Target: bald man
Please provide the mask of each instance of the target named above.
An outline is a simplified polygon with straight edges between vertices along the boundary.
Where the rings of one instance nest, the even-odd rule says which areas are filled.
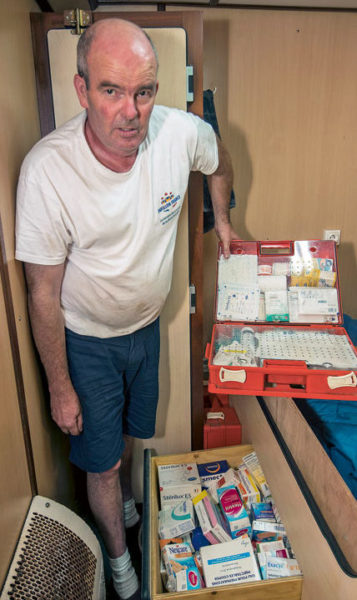
[[[78,46],[78,72],[74,77],[74,84],[83,112],[36,144],[24,160],[18,186],[16,241],[16,258],[24,262],[29,294],[29,310],[34,337],[48,380],[52,417],[71,442],[70,460],[86,472],[89,503],[108,550],[116,593],[124,600],[139,597],[138,582],[126,545],[125,528],[134,525],[138,518],[130,483],[132,438],[151,438],[154,434],[158,394],[159,316],[170,288],[177,224],[191,169],[207,174],[215,213],[217,235],[222,240],[227,257],[231,239],[237,237],[231,227],[228,208],[232,183],[232,170],[229,156],[209,125],[194,115],[154,104],[158,88],[156,51],[147,35],[133,23],[118,19],[103,19],[90,27],[80,38]]]

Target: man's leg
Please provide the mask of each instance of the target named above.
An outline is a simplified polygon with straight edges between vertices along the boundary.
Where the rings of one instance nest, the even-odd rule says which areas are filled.
[[[120,460],[113,468],[103,473],[87,473],[87,487],[89,504],[103,538],[109,557],[109,561],[112,569],[114,588],[121,598],[125,600],[137,592],[139,587],[138,580],[126,546],[121,489],[119,478]]]
[[[116,557],[120,556],[124,553],[126,548],[124,523],[123,518],[122,494],[119,482],[119,472],[120,460],[113,468],[103,473],[87,473],[87,488],[89,504],[98,526],[101,532],[106,548],[110,557]]]
[[[121,463],[119,471],[123,502],[123,515],[125,528],[132,527],[138,523],[140,519],[140,515],[137,511],[134,497],[133,496],[131,480],[132,480],[132,459],[134,442],[134,438],[124,434],[125,449],[121,459]]]
[[[122,493],[123,503],[129,500],[133,497],[132,490],[131,480],[132,458],[134,442],[134,438],[125,434],[124,433],[125,448],[121,460],[120,468],[119,472],[120,476],[120,481]]]

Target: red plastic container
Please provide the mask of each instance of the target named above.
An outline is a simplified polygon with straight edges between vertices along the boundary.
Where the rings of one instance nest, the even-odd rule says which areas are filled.
[[[205,409],[204,440],[204,449],[216,448],[241,444],[242,432],[241,425],[234,408],[229,406],[228,401],[228,396],[216,395],[211,395],[211,406]],[[215,419],[213,415],[217,415]]]
[[[222,247],[219,243],[217,268],[216,323],[213,328],[211,343],[206,347],[209,370],[208,392],[222,394],[265,395],[330,399],[357,400],[357,352],[342,325],[342,313],[335,242],[318,240],[307,241],[251,242],[236,240],[231,243],[232,263],[224,262]],[[228,281],[231,272],[236,275],[238,281]],[[241,320],[235,319],[237,315],[247,316]],[[278,287],[284,283],[286,292]]]

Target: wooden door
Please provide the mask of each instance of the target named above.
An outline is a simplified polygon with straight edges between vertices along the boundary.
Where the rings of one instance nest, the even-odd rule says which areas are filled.
[[[190,324],[194,332],[197,349],[201,344],[197,344],[197,333],[200,337],[201,321],[200,311],[190,319],[189,296],[188,292],[190,279],[189,248],[197,246],[196,240],[190,240],[189,213],[188,201],[186,201],[180,220],[175,256],[172,288],[164,309],[161,320],[160,394],[158,410],[156,434],[151,440],[137,441],[134,459],[134,488],[137,499],[141,497],[142,468],[142,447],[152,447],[159,453],[170,453],[190,450],[191,445],[191,363]],[[44,99],[43,80],[38,79],[39,91],[39,108],[43,134],[63,123],[81,110],[72,83],[76,65],[76,48],[78,37],[63,27],[63,21],[44,26],[44,20],[51,15],[36,15],[32,17],[38,26],[41,21],[42,33],[47,38],[49,75],[53,112],[48,110],[48,101],[44,110]],[[186,78],[187,32],[183,25],[172,27],[172,15],[157,15],[149,13],[150,18],[146,29],[157,48],[159,57],[159,89],[157,103],[186,109]],[[201,368],[194,370],[193,386],[196,408],[192,413],[194,418],[198,414],[196,429],[199,433],[202,426]],[[195,234],[200,232],[199,214],[196,207],[194,211]],[[192,362],[201,365],[201,352]],[[145,15],[140,13],[140,25],[145,26]],[[166,16],[169,16],[169,27],[165,26]],[[153,16],[160,17],[160,22],[153,21]],[[137,13],[131,20],[139,21]],[[121,15],[127,19],[128,13]],[[110,14],[97,16],[103,18]],[[195,268],[198,273],[196,260]]]

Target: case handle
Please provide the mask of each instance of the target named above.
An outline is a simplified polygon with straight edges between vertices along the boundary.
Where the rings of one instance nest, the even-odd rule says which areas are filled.
[[[225,416],[223,411],[218,411],[220,412],[208,412],[206,415],[207,420],[214,419],[219,419],[224,421],[225,420]]]
[[[259,253],[260,256],[274,256],[278,255],[285,256],[292,256],[294,253],[294,241],[287,241],[273,242],[265,241],[258,243]]]
[[[331,389],[335,389],[341,387],[357,387],[357,378],[354,372],[350,371],[352,372],[345,375],[339,376],[328,376],[327,379],[328,387]]]
[[[232,381],[240,383],[245,383],[246,379],[246,372],[244,369],[236,370],[232,370],[226,369],[222,367],[219,372],[219,379],[221,383],[225,382]]]

